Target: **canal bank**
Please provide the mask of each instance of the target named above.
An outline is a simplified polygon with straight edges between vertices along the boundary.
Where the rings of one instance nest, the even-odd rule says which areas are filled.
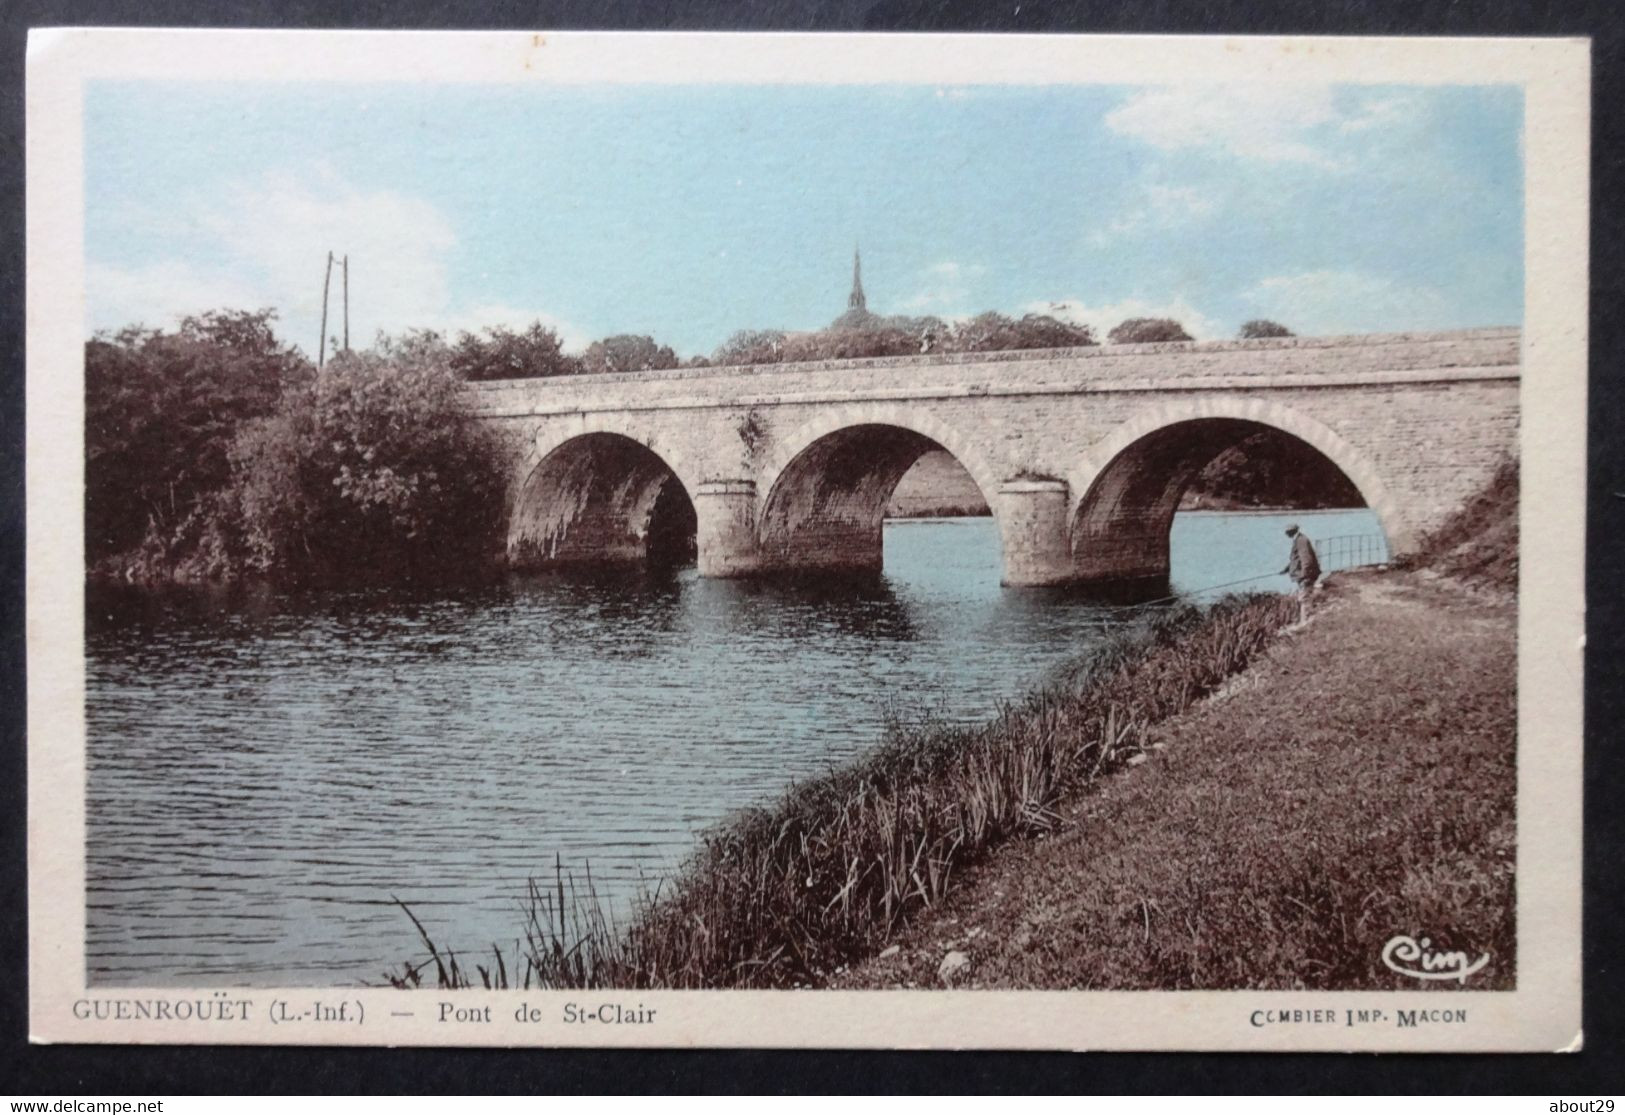
[[[1202,702],[1150,729],[1145,759],[1056,803],[1049,828],[1003,845],[963,875],[953,893],[914,919],[880,954],[824,981],[834,987],[1095,988],[1415,989],[1422,986],[1382,965],[1383,945],[1398,934],[1430,935],[1433,945],[1492,957],[1472,985],[1481,989],[1515,986],[1515,598],[1419,571],[1334,576],[1307,626],[1284,632],[1240,675]]]

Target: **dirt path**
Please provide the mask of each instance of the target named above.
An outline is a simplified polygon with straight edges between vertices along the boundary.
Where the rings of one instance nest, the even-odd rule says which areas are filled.
[[[1438,946],[1492,954],[1472,988],[1512,987],[1514,980],[1515,606],[1510,599],[1475,594],[1422,573],[1334,577],[1309,624],[1289,633],[1225,690],[1159,728],[1147,759],[1064,804],[1061,824],[1042,837],[1006,846],[977,868],[942,906],[916,919],[886,953],[836,977],[840,987],[1177,988],[1419,988],[1381,965],[1380,948],[1395,934],[1427,935]]]

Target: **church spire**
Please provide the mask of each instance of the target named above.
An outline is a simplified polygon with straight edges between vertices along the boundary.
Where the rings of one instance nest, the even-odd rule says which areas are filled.
[[[861,258],[858,250],[855,245],[854,254],[853,285],[848,301],[849,310],[866,311],[866,300],[861,281]]]

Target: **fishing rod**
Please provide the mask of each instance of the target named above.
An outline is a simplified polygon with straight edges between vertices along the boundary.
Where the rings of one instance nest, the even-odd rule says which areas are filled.
[[[1206,587],[1134,604],[1111,606],[1111,610],[1121,611],[1139,609],[1173,602],[1178,600],[1275,577],[1281,575],[1277,570],[1266,573]]]

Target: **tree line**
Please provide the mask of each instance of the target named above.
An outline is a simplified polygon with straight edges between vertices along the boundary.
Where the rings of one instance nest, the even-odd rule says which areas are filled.
[[[581,355],[567,354],[556,331],[537,322],[522,330],[493,326],[478,334],[464,332],[452,347],[453,366],[463,378],[474,381],[625,372],[656,371],[685,367],[752,365],[942,353],[969,353],[1095,346],[1100,343],[1092,327],[1032,312],[1017,319],[994,311],[952,322],[935,316],[883,316],[856,309],[840,316],[829,328],[811,331],[768,329],[736,331],[709,355],[680,359],[673,349],[646,335],[621,334],[591,343]],[[1107,333],[1108,344],[1189,342],[1194,339],[1175,319],[1138,317],[1125,320]],[[1244,323],[1238,335],[1243,339],[1293,336],[1289,329],[1273,321],[1255,320]]]

